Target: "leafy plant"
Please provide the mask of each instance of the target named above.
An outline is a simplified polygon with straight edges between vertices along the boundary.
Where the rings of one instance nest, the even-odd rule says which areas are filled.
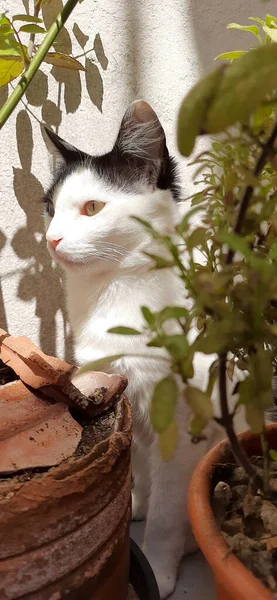
[[[242,27],[233,23],[229,27],[253,33],[260,45],[247,52],[228,53],[220,57],[231,59],[231,63],[218,68],[198,83],[184,99],[180,109],[178,123],[178,142],[180,153],[187,157],[193,150],[197,137],[206,133],[219,133],[219,137],[211,142],[210,149],[197,156],[193,163],[196,168],[195,184],[197,190],[190,199],[192,207],[177,226],[174,239],[154,230],[150,223],[139,220],[151,237],[167,249],[168,260],[161,256],[149,255],[155,268],[175,268],[183,284],[184,298],[192,300],[190,310],[181,306],[167,307],[159,312],[153,312],[150,307],[142,307],[145,324],[143,333],[149,336],[148,345],[166,349],[170,361],[172,374],[158,383],[154,394],[150,413],[154,429],[159,434],[164,458],[169,458],[174,451],[176,440],[174,416],[177,390],[173,375],[177,374],[184,384],[184,400],[189,404],[192,414],[190,432],[194,441],[200,440],[209,421],[214,418],[224,427],[235,457],[245,469],[254,484],[268,493],[268,450],[265,431],[265,412],[272,404],[272,379],[274,358],[277,354],[277,149],[276,145],[277,131],[276,97],[277,81],[277,47],[275,43],[276,19],[268,14],[265,20],[252,18],[253,25]],[[233,417],[242,406],[250,429],[261,436],[265,466],[263,475],[249,461],[235,434]],[[204,392],[190,384],[194,372],[193,361],[196,352],[218,355],[211,367],[207,387]],[[237,386],[238,400],[234,412],[230,412],[227,400],[227,377],[232,381],[235,371],[244,371],[244,380]],[[216,383],[219,389],[221,417],[214,417],[211,396]],[[177,324],[180,333],[168,335],[166,325],[172,318]],[[201,210],[201,225],[192,228],[191,216]],[[111,330],[118,334],[138,334],[121,327]],[[197,323],[198,333],[193,339],[190,333]],[[204,261],[198,262],[195,250],[201,253]],[[185,268],[183,257],[184,252],[187,258]]]
[[[85,70],[81,63],[73,57],[64,53],[53,51],[49,51],[58,34],[78,2],[83,0],[68,0],[48,31],[43,27],[43,21],[39,16],[41,8],[50,0],[35,0],[34,7],[34,15],[27,14],[16,14],[10,17],[8,13],[0,13],[0,87],[9,83],[22,75],[19,82],[6,102],[0,110],[0,128],[2,127],[17,105],[31,82],[35,74],[43,61],[53,65],[75,70]],[[22,34],[31,34],[28,46],[22,42]],[[45,36],[40,46],[36,45],[35,38],[37,34]]]

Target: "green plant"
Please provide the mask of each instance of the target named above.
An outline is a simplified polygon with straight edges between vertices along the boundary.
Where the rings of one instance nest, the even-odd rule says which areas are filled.
[[[5,103],[0,109],[0,129],[12,113],[25,92],[43,61],[53,65],[75,70],[85,70],[81,63],[71,56],[60,52],[49,52],[58,34],[78,2],[84,0],[68,0],[48,31],[44,28],[42,20],[39,16],[41,8],[50,0],[35,0],[34,7],[34,15],[24,14],[16,14],[10,17],[6,14],[0,14],[0,87],[9,83],[21,75],[19,82]],[[28,47],[22,42],[21,35],[27,33],[31,34]],[[35,40],[36,33],[45,36],[40,46],[36,47]]]
[[[252,32],[260,42],[260,46],[238,56],[230,53],[231,64],[220,67],[199,82],[185,98],[180,109],[178,124],[178,148],[185,157],[191,154],[198,136],[206,133],[221,134],[211,142],[211,148],[197,156],[193,163],[196,167],[196,193],[190,198],[192,207],[176,228],[177,241],[154,230],[150,223],[140,220],[141,224],[155,240],[167,249],[168,260],[160,256],[152,256],[155,269],[176,268],[183,283],[185,296],[193,301],[191,310],[175,306],[154,314],[149,307],[142,307],[146,331],[149,336],[148,346],[166,348],[171,365],[172,375],[159,382],[152,401],[151,416],[153,427],[160,436],[161,449],[165,458],[169,458],[174,451],[176,442],[176,427],[174,423],[174,410],[178,393],[173,374],[178,374],[186,385],[183,399],[191,406],[192,416],[190,432],[195,442],[203,435],[205,427],[214,416],[211,396],[216,380],[219,386],[221,415],[216,419],[225,429],[235,457],[245,469],[254,484],[268,492],[268,450],[265,433],[265,412],[272,404],[272,379],[274,358],[277,354],[277,150],[276,144],[277,132],[276,97],[277,81],[277,44],[273,43],[277,32],[276,19],[268,15],[264,21],[256,19],[266,35],[263,42],[257,25],[245,28]],[[234,432],[234,416],[241,404],[244,408],[246,419],[252,431],[261,435],[265,466],[263,474],[249,461]],[[193,374],[193,359],[196,352],[208,354],[216,353],[218,357],[211,367],[207,388],[204,392],[189,384]],[[238,387],[238,402],[232,414],[227,402],[227,378],[233,379],[234,369],[244,370],[248,375]],[[165,324],[170,319],[178,321],[179,334],[167,335]],[[201,225],[195,228],[191,227],[191,216],[201,210]],[[188,335],[196,322],[199,334],[190,344]],[[119,334],[134,334],[138,332],[121,327],[110,331]],[[185,250],[189,264],[184,266],[182,255]],[[197,262],[195,250],[201,253],[203,261]]]

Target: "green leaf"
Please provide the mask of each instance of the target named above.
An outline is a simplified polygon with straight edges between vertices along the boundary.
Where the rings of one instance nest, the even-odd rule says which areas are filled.
[[[277,259],[277,241],[274,241],[269,251],[269,258],[273,260],[276,259]]]
[[[148,252],[144,252],[144,256],[145,255],[151,259],[156,263],[155,265],[155,269],[172,268],[170,267],[174,266],[174,262],[166,259],[162,257]]]
[[[269,14],[267,14],[265,20],[265,24],[269,27],[276,25],[276,17]]]
[[[4,25],[0,25],[0,36],[14,35],[14,31],[13,30],[9,24],[2,24]]]
[[[194,436],[197,436],[202,432],[206,425],[207,424],[205,419],[200,415],[195,415],[197,416],[193,416],[190,423],[189,433]]]
[[[191,250],[199,245],[202,246],[203,242],[204,242],[206,237],[207,231],[204,227],[199,227],[194,230],[193,230],[191,234],[187,240],[187,246],[189,250]]]
[[[245,410],[246,420],[251,429],[254,434],[259,434],[263,432],[264,426],[264,410],[261,408],[257,406],[251,404],[247,404],[246,406],[245,404]]]
[[[185,156],[189,156],[194,148],[196,137],[200,134],[208,107],[213,100],[213,98],[216,93],[223,75],[223,69],[219,68],[211,73],[195,85],[183,100],[179,111],[177,127],[177,138],[178,148],[181,154]]]
[[[195,206],[186,213],[181,222],[177,227],[177,232],[181,235],[186,231],[188,230],[189,226],[189,222],[191,217],[195,214],[201,211],[203,211],[203,208],[199,206]]]
[[[257,22],[262,25],[265,25],[263,24],[266,22],[261,19],[260,18],[248,17],[248,20],[255,22]]]
[[[228,23],[227,29],[233,29],[250,32],[255,35],[257,39],[261,42],[261,37],[260,35],[258,26],[254,25],[250,26],[242,26],[236,23],[230,23],[229,25]]]
[[[159,324],[163,324],[166,321],[170,319],[176,319],[187,318],[189,311],[183,307],[177,306],[168,306],[158,313],[156,313],[156,317]]]
[[[275,462],[277,462],[277,451],[272,449],[269,452],[271,459]]]
[[[226,244],[235,252],[240,252],[245,258],[250,259],[252,256],[252,252],[250,247],[248,243],[245,239],[234,233],[225,231],[223,232],[218,232],[216,236],[217,240],[222,243]]]
[[[218,81],[218,85],[211,102],[207,105],[203,119],[203,129],[209,133],[218,133],[237,122],[245,123],[260,104],[277,86],[277,71],[276,67],[277,57],[277,44],[269,44],[249,51],[237,60],[232,62],[230,66],[224,71],[224,76]]]
[[[175,420],[173,420],[165,431],[159,435],[159,447],[162,458],[165,462],[170,461],[174,456],[177,446],[178,438],[178,434],[177,425]]]
[[[152,328],[154,327],[156,323],[156,319],[154,314],[152,313],[148,307],[144,306],[142,306],[141,309],[141,311],[145,320],[150,326]]]
[[[24,69],[24,62],[21,56],[19,57],[15,57],[11,56],[11,57],[6,56],[5,58],[0,58],[0,87],[4,86],[12,81],[20,75]]]
[[[186,357],[188,353],[189,347],[187,339],[184,334],[177,334],[175,335],[171,335],[165,336],[164,341],[164,345],[167,350],[175,360],[179,361]]]
[[[160,434],[166,431],[173,419],[178,395],[178,388],[176,383],[172,376],[168,376],[157,383],[153,395],[150,408],[150,416],[151,422],[155,431]]]
[[[263,27],[264,32],[268,35],[271,40],[276,43],[277,41],[277,28],[272,28],[265,25]]]
[[[19,30],[20,32],[31,33],[39,33],[39,34],[43,33],[43,34],[47,33],[47,31],[46,29],[35,24],[29,24],[22,26]]]
[[[5,36],[7,37],[2,36],[4,37],[0,37],[0,58],[3,57],[20,57],[21,59],[21,49],[19,44],[15,39],[15,38],[11,36]]]
[[[74,58],[64,53],[60,52],[48,52],[43,61],[54,66],[55,66],[72,70],[83,71],[87,70],[80,62]]]
[[[77,373],[77,376],[82,374],[83,373],[92,371],[96,371],[103,368],[104,366],[124,357],[124,354],[117,354],[115,355],[108,356],[85,364],[81,367],[80,368]]]
[[[210,420],[213,416],[213,407],[212,402],[210,397],[207,393],[202,391],[197,388],[188,385],[185,391],[185,399],[187,403],[190,407],[193,413],[194,417],[198,417],[198,423],[201,424],[201,430]],[[193,432],[195,435],[197,433]]]
[[[231,51],[223,53],[217,56],[216,56],[214,60],[235,60],[239,58],[244,54],[246,54],[246,51],[242,50],[238,51]]]
[[[162,236],[156,231],[154,229],[150,223],[136,216],[131,216],[131,218],[140,224],[150,233],[154,240],[155,239],[162,239]]]
[[[117,326],[119,327],[115,327],[108,330],[108,333],[110,333],[122,335],[141,335],[141,332],[135,329],[127,327],[121,326]]]
[[[12,17],[12,21],[21,21],[31,23],[41,23],[43,22],[42,19],[36,16],[29,15],[25,14],[17,14]]]

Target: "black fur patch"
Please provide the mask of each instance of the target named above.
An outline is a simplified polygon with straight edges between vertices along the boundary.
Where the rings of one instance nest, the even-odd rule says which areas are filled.
[[[43,201],[46,205],[46,210],[50,215],[53,208],[53,196],[56,188],[61,186],[67,177],[79,168],[85,166],[92,170],[110,186],[130,193],[134,188],[137,192],[144,188],[146,178],[148,177],[152,184],[159,189],[170,190],[175,201],[180,201],[180,189],[178,171],[177,165],[174,159],[169,156],[167,148],[165,148],[164,156],[162,160],[159,173],[155,175],[155,183],[153,180],[153,174],[151,171],[151,161],[122,153],[116,144],[110,152],[104,155],[94,157],[87,154],[66,143],[58,136],[51,131],[46,129],[48,135],[64,158],[65,162],[58,170],[55,176],[53,183],[44,196]]]

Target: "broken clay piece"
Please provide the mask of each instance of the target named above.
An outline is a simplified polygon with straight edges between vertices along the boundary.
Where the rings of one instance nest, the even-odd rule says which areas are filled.
[[[75,452],[82,436],[82,428],[72,417],[67,406],[60,403],[43,402],[28,391],[22,382],[17,381],[0,388],[0,474],[11,473],[32,468],[56,466]]]

